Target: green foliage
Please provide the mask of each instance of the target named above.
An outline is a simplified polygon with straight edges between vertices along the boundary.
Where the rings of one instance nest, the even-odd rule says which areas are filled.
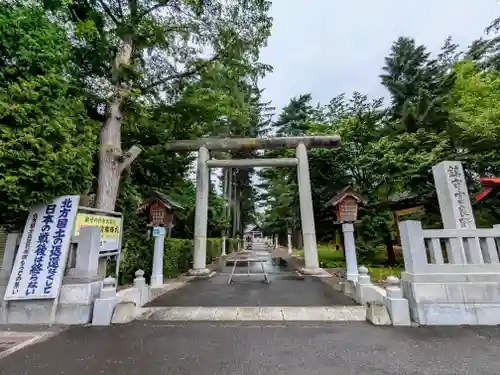
[[[151,275],[153,254],[154,238],[148,238],[144,230],[144,236],[139,236],[129,237],[124,248],[124,256],[121,263],[120,270],[120,284],[127,284],[133,281],[135,273],[138,269],[144,270],[147,278]],[[193,240],[173,238],[169,238],[165,240],[164,261],[164,277],[167,278],[175,277],[187,271],[192,267],[193,255]],[[207,238],[207,255],[206,260],[207,264],[213,263],[221,254],[221,239]]]
[[[356,241],[359,260],[368,264],[380,262],[381,249],[387,248],[387,259],[393,263],[397,261],[391,245],[395,243],[397,231],[392,211],[423,205],[426,213],[421,219],[426,227],[441,227],[441,221],[432,174],[432,166],[444,160],[458,160],[463,161],[471,194],[481,189],[477,176],[500,176],[499,154],[498,150],[500,87],[498,64],[499,38],[495,37],[488,41],[475,43],[463,58],[457,51],[458,46],[448,38],[437,56],[431,56],[424,45],[417,45],[413,39],[405,37],[398,38],[393,45],[382,69],[381,82],[389,92],[390,105],[384,108],[382,99],[370,100],[364,95],[356,92],[349,99],[343,94],[335,97],[326,105],[312,105],[309,94],[293,97],[272,125],[276,133],[286,135],[341,135],[342,147],[334,150],[317,149],[309,152],[311,184],[317,237],[319,241],[331,241],[335,229],[331,223],[337,219],[332,207],[324,207],[325,203],[341,189],[349,185],[367,200],[367,204],[359,209]],[[264,220],[267,233],[278,233],[285,239],[287,227],[293,227],[295,244],[300,247],[300,219],[295,170],[282,170],[262,172],[266,191],[261,198],[269,200]],[[490,227],[500,219],[500,200],[494,196],[474,205],[478,225]],[[320,259],[326,267],[337,264],[330,253],[320,250]],[[286,156],[292,153],[272,151],[269,156]],[[500,24],[498,20],[492,26],[496,34]]]
[[[87,117],[82,92],[66,71],[71,55],[71,47],[63,29],[49,21],[39,8],[2,6],[0,10],[0,48],[2,52],[0,59],[0,197],[0,224],[22,224],[23,215],[29,207],[49,200],[59,195],[85,193],[91,186],[93,178],[92,171],[93,159],[97,146],[98,126]]]
[[[453,110],[453,114],[458,125],[462,131],[463,137],[477,149],[478,147],[487,148],[496,148],[500,139],[500,76],[492,72],[479,72],[471,61],[465,61],[455,65],[456,83],[453,90],[453,96],[455,104]]]

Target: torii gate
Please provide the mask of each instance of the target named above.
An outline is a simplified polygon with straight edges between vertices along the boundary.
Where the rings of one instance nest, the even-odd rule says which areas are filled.
[[[296,166],[297,170],[304,252],[305,267],[300,271],[307,275],[318,275],[326,272],[319,267],[310,181],[307,148],[335,148],[340,147],[340,136],[313,136],[306,137],[245,138],[234,138],[216,139],[204,138],[193,140],[174,141],[167,144],[166,149],[170,151],[198,151],[196,195],[193,268],[188,273],[194,276],[204,276],[210,273],[206,266],[207,225],[208,221],[208,201],[210,181],[209,168],[216,168],[285,167]],[[210,159],[210,151],[251,150],[265,150],[279,148],[296,148],[296,158],[256,159],[236,159],[224,160]]]

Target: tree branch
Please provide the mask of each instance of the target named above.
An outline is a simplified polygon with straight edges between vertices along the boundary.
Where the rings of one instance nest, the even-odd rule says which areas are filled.
[[[146,86],[141,89],[142,93],[147,93],[152,89],[160,85],[172,80],[176,79],[187,78],[195,75],[201,71],[202,69],[206,67],[211,63],[217,60],[220,56],[216,55],[212,57],[212,58],[201,63],[201,65],[186,71],[179,73],[173,74],[153,82]]]
[[[123,155],[120,159],[120,172],[121,172],[130,166],[134,160],[138,157],[142,150],[140,147],[134,145],[126,152]]]
[[[106,14],[112,19],[116,26],[117,24],[118,26],[119,22],[118,19],[115,17],[111,10],[106,3],[102,0],[98,0],[100,4],[103,8]]]
[[[138,20],[142,19],[145,16],[151,13],[156,10],[161,8],[165,6],[168,6],[171,0],[165,0],[161,1],[150,8],[142,12],[143,13],[138,14],[137,19]]]
[[[123,12],[122,0],[117,0],[118,6],[118,10],[120,14],[120,16],[123,20],[124,15]]]

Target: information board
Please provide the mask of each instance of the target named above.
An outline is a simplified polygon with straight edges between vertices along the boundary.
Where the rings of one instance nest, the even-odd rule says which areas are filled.
[[[61,196],[49,204],[36,206],[30,211],[21,240],[5,295],[5,300],[34,299],[55,299],[58,295],[64,273],[72,234],[78,209],[79,196]]]
[[[111,255],[120,251],[120,245],[122,233],[122,218],[110,216],[85,213],[80,212],[77,216],[74,233],[75,236],[78,236],[82,227],[87,226],[99,226],[101,233],[101,253],[106,253],[107,255]]]

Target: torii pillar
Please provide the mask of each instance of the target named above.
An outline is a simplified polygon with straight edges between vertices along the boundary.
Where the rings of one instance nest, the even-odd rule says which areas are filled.
[[[305,275],[318,275],[326,273],[319,266],[317,250],[308,158],[307,148],[336,148],[340,146],[340,136],[319,136],[317,137],[292,137],[258,138],[199,139],[192,141],[178,141],[167,144],[167,150],[174,151],[198,151],[196,200],[195,215],[195,229],[193,267],[188,274],[195,276],[203,276],[211,274],[206,265],[207,228],[208,220],[208,198],[210,182],[209,177],[209,168],[242,168],[265,167],[286,167],[293,166],[297,167],[298,183],[302,227],[304,246],[304,253],[305,267],[300,270]],[[266,159],[220,160],[210,160],[209,151],[251,150],[262,149],[275,149],[278,148],[296,148],[296,158]]]

